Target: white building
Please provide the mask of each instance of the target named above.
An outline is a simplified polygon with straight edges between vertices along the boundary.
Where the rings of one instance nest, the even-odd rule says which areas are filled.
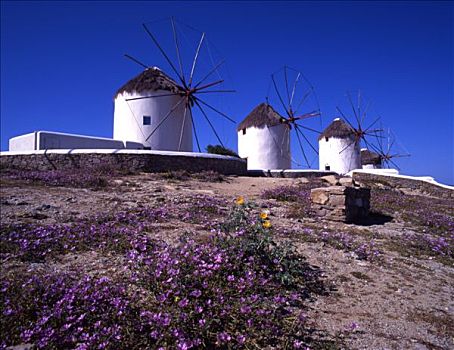
[[[248,170],[291,169],[290,141],[290,130],[288,125],[281,122],[282,118],[270,105],[263,103],[255,108],[237,127],[238,139],[238,153],[241,158],[246,158]]]
[[[193,148],[192,139],[192,122],[189,109],[184,114],[186,98],[182,94],[182,89],[169,77],[156,67],[145,69],[141,74],[129,81],[116,92],[114,99],[114,118],[113,139],[139,142],[147,149],[169,151],[187,151],[192,152]],[[153,97],[140,99],[140,97],[154,96]]]
[[[336,172],[339,174],[345,174],[354,169],[361,169],[361,163],[360,144],[359,140],[356,140],[353,128],[339,118],[336,118],[322,133],[319,137],[319,166],[320,170],[328,170]]]
[[[9,151],[19,152],[24,151],[44,150],[53,149],[143,149],[142,144],[128,141],[122,141],[106,138],[72,134],[46,131],[36,131],[34,132],[18,136],[9,139]]]
[[[380,155],[365,148],[361,149],[361,160],[362,168],[365,169],[381,169],[382,167],[382,158]]]

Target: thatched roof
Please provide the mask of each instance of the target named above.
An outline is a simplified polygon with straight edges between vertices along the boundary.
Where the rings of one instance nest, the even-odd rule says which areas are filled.
[[[318,139],[320,140],[324,138],[332,138],[330,137],[339,138],[354,138],[354,131],[352,127],[345,122],[339,118],[335,118],[332,123],[320,134]]]
[[[362,165],[372,164],[375,165],[380,165],[382,160],[380,155],[367,149],[361,149],[361,161]]]
[[[247,117],[237,126],[237,131],[248,128],[252,127],[256,127],[258,128],[266,126],[273,126],[277,125],[281,123],[282,116],[275,111],[272,106],[266,103],[261,103],[251,111]]]
[[[147,91],[154,91],[161,90],[178,93],[182,91],[178,84],[158,68],[156,67],[151,67],[146,69],[141,73],[135,77],[119,88],[115,95],[115,97],[124,92],[132,93],[133,92],[139,93]]]

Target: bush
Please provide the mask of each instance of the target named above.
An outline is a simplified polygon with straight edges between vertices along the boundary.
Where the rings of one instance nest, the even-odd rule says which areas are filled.
[[[208,153],[215,154],[230,156],[237,157],[239,158],[238,154],[232,150],[227,148],[220,145],[209,145],[205,148]]]

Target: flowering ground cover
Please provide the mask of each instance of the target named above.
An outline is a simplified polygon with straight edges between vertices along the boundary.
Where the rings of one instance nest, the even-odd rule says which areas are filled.
[[[88,171],[82,168],[41,171],[31,171],[12,169],[6,169],[1,172],[2,179],[9,179],[20,180],[34,184],[40,184],[48,186],[62,186],[100,189],[108,187],[111,183],[110,179],[127,174],[129,172],[124,170],[107,165],[101,165],[96,168],[91,169]]]
[[[419,229],[396,236],[388,246],[406,255],[426,255],[434,257],[440,261],[447,264],[454,264],[454,204],[452,200],[440,199],[430,197],[418,196],[404,196],[399,192],[391,190],[373,189],[371,205],[372,210],[391,215],[401,221],[413,223]]]
[[[325,186],[320,180],[249,178],[180,173],[124,175],[120,172],[107,177],[107,187],[96,187],[90,180],[62,181],[70,175],[63,175],[54,183],[47,174],[2,175],[2,225],[0,229],[0,348],[24,344],[43,349],[252,349],[421,348],[448,349],[454,346],[452,287],[454,280],[452,249],[452,203],[440,199],[408,195],[381,189],[372,189],[372,211],[391,217],[392,221],[366,226],[331,223],[311,216],[309,198],[310,188]],[[46,214],[47,220],[27,214],[37,212]]]
[[[63,271],[8,271],[1,276],[0,304],[3,311],[1,319],[2,347],[24,343],[34,344],[38,348],[75,348],[80,349],[103,348],[173,348],[177,349],[262,347],[267,346],[301,348],[305,346],[323,344],[312,339],[306,324],[305,308],[308,299],[327,292],[317,270],[313,268],[291,248],[278,246],[272,237],[272,229],[265,214],[260,217],[252,218],[246,202],[235,206],[212,234],[204,240],[192,233],[183,234],[176,246],[150,238],[146,232],[151,229],[147,224],[166,220],[169,216],[169,208],[143,209],[103,217],[97,216],[73,225],[5,227],[0,237],[2,263],[17,261],[33,263],[51,263],[65,255],[90,250],[122,256],[128,269],[114,276],[96,275]],[[199,215],[186,217],[191,220],[207,219],[203,212],[220,214],[215,208],[221,203],[198,196],[195,208]]]

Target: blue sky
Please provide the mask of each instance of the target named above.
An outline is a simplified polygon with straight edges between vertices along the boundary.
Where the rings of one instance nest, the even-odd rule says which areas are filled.
[[[140,67],[124,58],[123,53],[129,53],[151,65],[157,65],[170,74],[170,69],[141,27],[142,22],[150,22],[154,30],[166,41],[170,28],[153,21],[172,16],[183,22],[206,32],[210,41],[226,62],[225,69],[228,86],[235,88],[237,92],[222,99],[217,106],[239,122],[259,103],[264,101],[270,82],[270,74],[285,65],[300,69],[314,86],[322,113],[323,128],[337,115],[336,105],[347,111],[345,92],[360,90],[371,103],[369,121],[380,115],[383,124],[391,128],[401,145],[413,155],[398,162],[403,173],[413,175],[430,175],[445,183],[454,184],[453,145],[454,53],[453,2],[161,2],[77,2],[1,1],[1,150],[7,150],[9,137],[37,130],[49,130],[108,137],[112,137],[113,95],[122,84],[140,72]],[[211,114],[227,147],[237,149],[235,126]],[[199,119],[202,146],[217,142],[214,136]],[[307,135],[315,142],[317,135]]]

